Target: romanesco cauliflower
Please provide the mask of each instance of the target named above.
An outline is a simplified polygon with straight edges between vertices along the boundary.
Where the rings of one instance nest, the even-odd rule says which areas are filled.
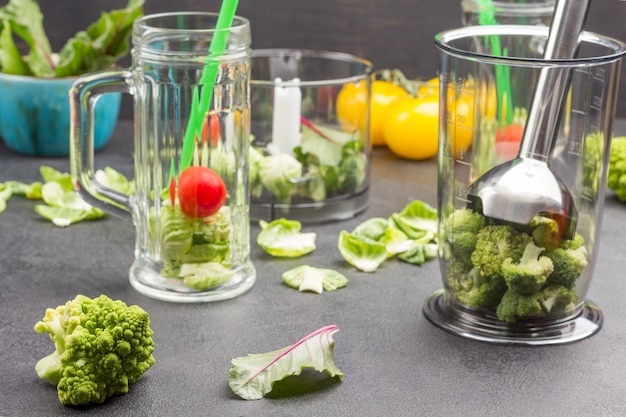
[[[626,202],[626,136],[620,136],[618,137],[613,137],[610,152],[609,167],[608,171],[607,186],[615,192],[618,199],[623,202]]]
[[[115,301],[104,295],[92,299],[83,295],[78,295],[73,299],[55,309],[47,309],[44,318],[35,325],[34,330],[39,333],[50,333],[50,338],[55,344],[55,351],[39,360],[35,368],[38,376],[56,386],[60,402],[65,405],[81,405],[104,402],[108,396],[128,393],[129,385],[137,381],[155,362],[153,355],[154,346],[148,313],[137,305],[128,306],[122,301]]]

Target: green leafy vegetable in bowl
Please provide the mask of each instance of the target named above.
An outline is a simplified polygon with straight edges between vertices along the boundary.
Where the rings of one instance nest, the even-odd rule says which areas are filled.
[[[105,295],[92,299],[83,295],[77,295],[74,299],[54,309],[48,308],[43,319],[35,324],[34,330],[38,333],[49,333],[50,338],[55,345],[55,351],[39,360],[35,368],[38,376],[56,386],[59,400],[64,405],[101,404],[109,397],[128,393],[130,384],[134,383],[155,363],[153,334],[148,313],[137,305],[130,306],[119,300],[113,300]]]
[[[130,46],[128,41],[134,20],[142,15],[144,0],[129,0],[126,8],[103,13],[97,21],[67,41],[58,54],[53,53],[43,23],[43,15],[37,2],[33,0],[10,0],[6,5],[0,8],[0,71],[10,74],[32,76],[40,78],[55,78],[75,76],[110,68],[115,62],[128,53]],[[17,36],[29,49],[29,53],[24,57],[15,41]]]

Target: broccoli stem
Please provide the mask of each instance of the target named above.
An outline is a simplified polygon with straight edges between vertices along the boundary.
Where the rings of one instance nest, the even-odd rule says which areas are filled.
[[[56,387],[58,384],[62,376],[62,372],[61,355],[59,352],[55,351],[50,354],[40,359],[36,364],[35,369],[39,377],[49,382]]]

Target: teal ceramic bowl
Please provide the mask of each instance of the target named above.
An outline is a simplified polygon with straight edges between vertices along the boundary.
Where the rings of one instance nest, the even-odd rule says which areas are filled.
[[[69,156],[70,138],[69,89],[76,78],[45,79],[0,73],[0,136],[8,148],[18,153],[37,156]],[[94,144],[95,150],[102,148],[109,140],[118,118],[121,99],[121,93],[104,94],[99,98],[95,107],[94,136]]]

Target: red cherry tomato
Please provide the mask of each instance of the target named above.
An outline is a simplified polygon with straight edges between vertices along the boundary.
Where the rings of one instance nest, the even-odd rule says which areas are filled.
[[[226,187],[224,182],[220,176],[210,168],[199,166],[192,166],[187,168],[181,173],[178,184],[178,195],[181,208],[184,214],[193,218],[202,218],[207,217],[215,213],[225,204],[227,197]]]
[[[496,142],[513,142],[520,143],[524,130],[524,126],[520,124],[515,123],[503,128],[499,128],[496,134]]]
[[[218,143],[220,135],[220,123],[218,115],[215,113],[211,112],[206,115],[202,128],[202,143],[206,143],[210,141],[211,147],[216,147]]]
[[[500,128],[497,130],[495,142],[496,152],[500,157],[506,160],[514,159],[517,155],[519,150],[519,146],[523,135],[524,126],[520,124],[514,123],[504,128]]]
[[[176,198],[176,182],[174,177],[173,176],[170,180],[169,189],[169,193],[171,205],[174,206]]]

